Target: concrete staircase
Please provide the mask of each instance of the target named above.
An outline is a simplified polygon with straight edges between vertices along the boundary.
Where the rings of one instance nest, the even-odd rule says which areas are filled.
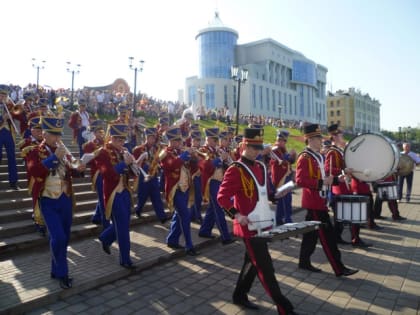
[[[26,170],[19,152],[17,149],[16,153],[18,168],[18,184],[21,189],[17,191],[9,189],[7,159],[5,150],[3,150],[0,168],[0,259],[7,259],[16,255],[27,252],[33,249],[47,251],[48,249],[48,237],[43,237],[36,231],[35,226],[32,220],[32,201],[27,189],[28,183],[26,177]],[[76,205],[73,210],[72,241],[92,237],[97,237],[102,229],[102,227],[91,223],[91,218],[97,203],[97,194],[91,190],[91,181],[88,169],[84,178],[74,178],[73,183],[75,194]],[[156,220],[152,206],[149,201],[144,208],[140,219],[133,216],[130,224],[135,225],[142,224]],[[66,125],[63,140],[63,141],[75,157],[79,157],[78,146],[71,143],[71,131]],[[137,201],[136,194],[134,194],[134,204]]]

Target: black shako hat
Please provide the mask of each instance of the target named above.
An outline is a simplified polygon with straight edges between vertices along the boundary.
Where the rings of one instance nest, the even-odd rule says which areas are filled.
[[[336,135],[342,133],[342,131],[339,127],[338,124],[333,124],[328,127],[328,133],[331,135]]]
[[[263,150],[264,149],[263,142],[264,129],[250,128],[245,128],[244,131],[243,143],[246,145],[251,146],[257,149]]]
[[[321,132],[321,130],[318,124],[310,124],[304,127],[304,136],[306,139],[314,137],[322,137]]]

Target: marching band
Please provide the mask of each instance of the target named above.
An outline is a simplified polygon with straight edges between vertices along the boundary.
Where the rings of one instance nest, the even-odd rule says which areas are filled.
[[[291,189],[302,188],[302,207],[308,211],[306,221],[321,221],[320,230],[304,233],[298,267],[313,272],[321,272],[311,262],[310,258],[319,238],[336,276],[350,276],[358,271],[344,267],[337,244],[342,242],[341,233],[342,220],[335,220],[333,228],[328,212],[330,208],[336,217],[336,202],[343,195],[366,195],[370,199],[366,208],[368,228],[378,229],[374,219],[381,218],[381,201],[387,201],[394,220],[405,220],[399,214],[397,201],[398,193],[388,189],[384,194],[380,188],[391,186],[397,181],[398,169],[392,169],[387,176],[370,182],[357,177],[358,172],[368,177],[372,170],[356,170],[346,167],[345,154],[345,143],[338,125],[329,126],[331,145],[325,152],[325,158],[321,153],[322,137],[318,125],[307,125],[304,130],[307,147],[298,157],[295,151],[285,149],[290,132],[279,129],[274,146],[262,145],[263,127],[255,125],[245,129],[244,137],[234,136],[231,129],[208,128],[204,130],[205,142],[201,143],[204,135],[188,112],[171,127],[167,116],[159,117],[155,127],[140,126],[143,134],[139,135],[128,108],[122,104],[118,108],[118,118],[109,122],[91,119],[83,103],[70,117],[68,124],[73,130],[73,136],[81,151],[77,160],[61,142],[64,121],[62,113],[52,113],[42,98],[35,108],[33,96],[26,95],[24,104],[14,104],[8,96],[8,92],[1,90],[0,95],[1,112],[0,121],[0,145],[6,147],[10,188],[18,190],[15,151],[16,134],[23,139],[18,145],[27,168],[28,187],[33,201],[33,219],[38,231],[43,235],[48,233],[51,246],[51,278],[57,279],[61,288],[71,288],[73,283],[67,268],[67,248],[71,231],[73,199],[72,177],[84,176],[85,168],[89,166],[93,189],[98,193],[98,203],[91,221],[104,227],[99,237],[102,250],[110,255],[112,242],[118,241],[120,266],[133,269],[130,253],[130,221],[133,207],[132,196],[134,191],[138,201],[134,212],[140,219],[145,202],[150,198],[157,217],[162,224],[171,221],[165,242],[172,250],[184,249],[186,254],[192,256],[200,255],[192,242],[191,221],[200,224],[198,236],[213,239],[212,229],[218,227],[222,244],[226,245],[234,242],[233,235],[243,237],[247,253],[233,298],[235,303],[247,308],[258,309],[256,305],[248,301],[247,294],[257,273],[262,273],[261,281],[270,287],[268,291],[276,304],[280,314],[294,314],[293,306],[276,285],[272,275],[266,242],[253,237],[261,236],[260,228],[252,229],[260,221],[270,221],[262,229],[272,229],[279,225],[292,222]],[[362,247],[371,246],[360,240],[360,223],[343,221],[352,226],[352,245]],[[234,218],[232,231],[225,216]],[[371,182],[377,194],[374,207]],[[262,214],[251,213],[258,207],[264,209]],[[169,213],[165,212],[161,187]],[[20,122],[19,129],[15,124],[14,119]],[[296,161],[296,173],[292,168]],[[182,235],[184,239],[183,246],[180,241]]]

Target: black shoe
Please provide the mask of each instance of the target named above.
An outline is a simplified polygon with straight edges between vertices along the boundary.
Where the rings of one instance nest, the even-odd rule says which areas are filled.
[[[72,287],[72,283],[73,279],[67,276],[63,277],[59,279],[59,284],[62,289],[68,289]]]
[[[308,271],[314,272],[318,273],[323,271],[322,270],[318,268],[315,267],[309,263],[310,264],[300,264],[298,265],[299,269],[307,270]]]
[[[10,189],[14,190],[18,190],[17,191],[21,189],[16,183],[13,183],[9,185]]]
[[[190,256],[195,256],[199,255],[199,251],[198,253],[194,248],[189,248],[191,249],[186,250],[186,254]]]
[[[248,298],[244,297],[246,298],[239,298],[241,299],[235,298],[233,298],[233,303],[237,305],[239,305],[245,308],[255,310],[259,310],[259,306],[249,301]]]
[[[102,247],[103,251],[109,255],[111,254],[110,246],[105,244],[102,240],[100,240]]]
[[[345,239],[340,238],[337,239],[337,244],[349,245],[352,243],[344,240]]]
[[[131,263],[129,263],[123,264],[122,263],[120,264],[123,268],[131,270],[135,269],[135,266]]]
[[[367,248],[372,246],[372,244],[364,242],[363,240],[359,239],[358,241],[352,242],[352,246],[354,247]]]
[[[102,224],[101,220],[99,219],[93,219],[91,220],[92,224],[98,225]]]
[[[388,218],[383,216],[379,215],[381,216],[375,216],[375,220],[376,219],[386,220]]]
[[[199,232],[199,237],[203,238],[214,239],[215,239],[215,236],[211,235],[207,235],[200,233]]]
[[[141,214],[140,216],[140,212],[137,212],[136,210],[135,215],[137,218],[140,218]]]
[[[373,230],[377,230],[377,231],[381,230],[385,229],[384,228],[376,224],[375,224],[371,226],[369,226],[369,229]]]
[[[51,271],[50,276],[51,279],[56,279],[56,277]]]
[[[358,272],[360,270],[355,269],[351,269],[344,267],[344,268],[341,274],[338,274],[337,277],[344,276],[350,276]]]
[[[228,245],[235,242],[235,240],[233,239],[227,239],[229,240],[224,240],[222,241],[222,245]]]
[[[163,224],[167,222],[168,220],[168,218],[166,217],[160,220],[161,224]]]
[[[398,216],[396,217],[394,217],[393,220],[396,221],[400,221],[407,220],[407,218],[406,217]]]
[[[184,247],[178,244],[169,244],[168,242],[167,246],[170,248],[175,249],[184,249]]]

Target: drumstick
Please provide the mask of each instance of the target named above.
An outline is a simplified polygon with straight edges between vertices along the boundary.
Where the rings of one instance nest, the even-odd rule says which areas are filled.
[[[344,181],[347,189],[350,191],[350,187],[348,182],[347,181],[347,175],[346,175],[344,170],[342,170],[342,174],[345,176]]]

